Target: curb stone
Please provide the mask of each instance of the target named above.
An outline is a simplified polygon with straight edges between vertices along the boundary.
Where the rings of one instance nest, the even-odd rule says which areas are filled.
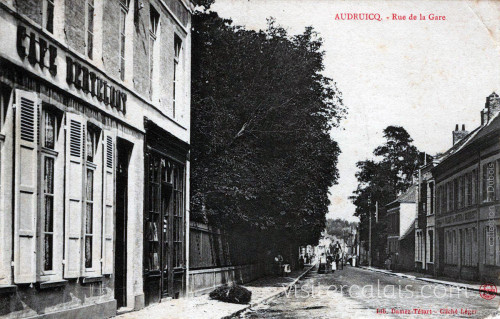
[[[308,273],[314,268],[316,264],[314,264],[308,268],[293,281],[286,286],[282,291],[275,292],[268,295],[256,301],[249,304],[243,308],[221,318],[222,319],[229,319],[242,313],[252,307],[256,306],[265,302],[273,298],[278,297],[283,295],[294,285]]]
[[[371,267],[360,266],[360,268],[367,270],[386,274],[387,275],[395,276],[405,278],[422,281],[438,284],[457,287],[462,288],[469,290],[481,292],[488,292],[484,290],[479,287],[477,288],[471,285],[453,282],[446,281],[442,281],[437,279],[421,277],[417,277],[412,275],[407,275],[400,273],[395,273],[391,271],[379,269]],[[495,292],[489,292],[500,296],[500,292],[499,291]]]

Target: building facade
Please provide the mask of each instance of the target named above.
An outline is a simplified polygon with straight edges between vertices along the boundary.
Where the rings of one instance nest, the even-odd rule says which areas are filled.
[[[485,107],[481,112],[481,126],[469,133],[463,128],[464,132],[460,138],[454,139],[455,144],[440,158],[440,162],[432,170],[436,185],[436,250],[437,254],[436,265],[438,274],[445,274],[452,277],[498,283],[500,270],[500,131],[500,97],[494,93],[487,97]]]
[[[414,266],[415,241],[414,241],[416,213],[417,215],[416,203],[417,189],[416,185],[412,185],[406,192],[401,195],[394,201],[385,206],[386,210],[385,216],[387,225],[387,250],[391,260],[391,268],[398,270],[412,270]]]
[[[417,271],[422,271],[430,274],[434,274],[435,251],[435,210],[436,206],[435,199],[435,181],[431,171],[435,164],[434,162],[430,162],[419,169],[417,207],[418,211],[417,218],[415,225],[415,267]]]
[[[190,86],[190,35],[192,4],[183,0],[106,0],[3,0],[0,4],[0,172],[0,316],[17,318],[55,316],[99,318],[113,316],[120,307],[139,309],[164,297],[178,297],[184,295],[186,284],[189,188]]]

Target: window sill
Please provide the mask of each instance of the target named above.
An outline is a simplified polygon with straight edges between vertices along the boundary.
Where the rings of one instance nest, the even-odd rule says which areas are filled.
[[[36,283],[36,287],[40,290],[50,289],[59,288],[66,286],[68,282],[67,280],[58,280],[56,281],[50,281],[40,282]]]
[[[90,277],[81,277],[81,283],[84,284],[100,282],[104,281],[103,280],[103,276],[94,276]]]
[[[0,285],[0,295],[3,294],[13,294],[17,292],[17,286],[15,285]]]

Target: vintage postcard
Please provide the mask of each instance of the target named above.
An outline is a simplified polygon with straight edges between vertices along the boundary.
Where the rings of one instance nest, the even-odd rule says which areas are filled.
[[[500,0],[0,0],[0,318],[177,318],[500,318],[500,63]]]

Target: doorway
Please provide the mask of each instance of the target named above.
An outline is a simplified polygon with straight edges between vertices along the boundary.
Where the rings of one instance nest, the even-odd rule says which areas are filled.
[[[118,138],[117,143],[116,188],[116,234],[115,263],[115,298],[117,301],[117,308],[124,307],[127,305],[127,290],[126,286],[127,276],[127,231],[128,209],[128,174],[130,158],[132,148],[132,144],[125,140]]]
[[[145,185],[145,190],[144,251],[144,284],[146,305],[157,302],[166,297],[178,298],[183,290],[185,270],[184,255],[184,165],[177,161],[162,154],[150,151],[145,157],[147,171]]]

